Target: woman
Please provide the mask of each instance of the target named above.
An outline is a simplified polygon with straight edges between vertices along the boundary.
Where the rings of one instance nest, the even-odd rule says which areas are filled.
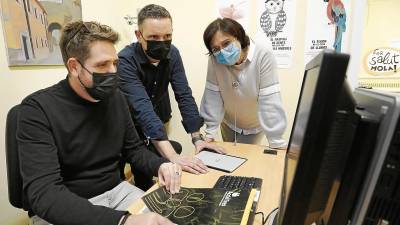
[[[246,34],[242,26],[237,22],[228,18],[218,18],[207,27],[203,35],[204,42],[209,52],[208,68],[206,85],[200,108],[200,114],[204,118],[206,126],[206,140],[214,140],[220,124],[223,141],[253,144],[260,144],[265,134],[271,148],[285,148],[286,142],[282,137],[286,128],[287,122],[280,95],[278,76],[276,70],[276,64],[272,53],[262,44],[252,42]]]

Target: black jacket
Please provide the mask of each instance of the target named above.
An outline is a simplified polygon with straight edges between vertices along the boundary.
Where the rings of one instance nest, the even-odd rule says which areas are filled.
[[[171,117],[171,110],[170,101],[168,93],[168,86],[171,85],[183,119],[182,123],[187,133],[191,133],[199,130],[203,124],[203,120],[199,115],[198,108],[194,99],[186,77],[181,57],[177,48],[172,45],[168,58],[162,61],[156,66],[150,63],[143,50],[140,43],[134,43],[125,47],[119,54],[120,64],[119,62],[120,85],[121,90],[125,95],[131,108],[135,123],[141,127],[139,128],[147,139],[166,140],[167,136],[163,123],[167,122]]]

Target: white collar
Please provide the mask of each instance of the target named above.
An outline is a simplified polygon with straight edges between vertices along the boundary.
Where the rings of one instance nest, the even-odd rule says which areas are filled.
[[[252,40],[250,40],[249,51],[248,49],[247,59],[251,62],[253,58],[255,51],[255,46]]]

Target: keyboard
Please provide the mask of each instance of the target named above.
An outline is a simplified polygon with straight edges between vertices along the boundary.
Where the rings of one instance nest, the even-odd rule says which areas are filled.
[[[231,175],[225,175],[220,177],[217,181],[214,186],[214,188],[219,188],[227,190],[231,190],[239,188],[240,189],[250,189],[254,188],[258,190],[261,190],[262,183],[262,179],[254,177],[233,176]]]
[[[254,221],[255,217],[255,214],[261,190],[262,183],[262,179],[261,178],[251,177],[235,176],[229,175],[222,175],[224,176],[220,176],[216,183],[215,182],[214,188],[219,188],[227,190],[233,190],[238,188],[243,189],[253,189],[253,188],[257,190],[255,199],[254,200],[252,204],[250,214],[247,223],[247,225],[252,225]]]

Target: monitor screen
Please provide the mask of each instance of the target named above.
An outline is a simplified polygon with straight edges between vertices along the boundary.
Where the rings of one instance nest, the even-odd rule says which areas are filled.
[[[299,104],[301,101],[301,107],[298,106],[296,114],[295,123],[292,129],[289,147],[287,153],[285,165],[284,182],[282,188],[284,188],[282,191],[282,199],[285,204],[281,204],[280,211],[284,213],[288,196],[292,183],[296,169],[299,156],[303,142],[306,126],[308,122],[312,102],[315,91],[317,79],[317,75],[319,72],[319,67],[316,67],[309,70],[304,77],[303,84],[299,100]]]
[[[349,56],[329,51],[323,51],[307,64],[305,72],[287,152],[286,162],[278,224],[283,225],[308,225],[314,222],[318,224],[329,200],[334,194],[334,183],[340,179],[340,174],[344,167],[342,163],[346,158],[358,120],[358,116],[354,113],[355,102],[350,89],[345,79]]]

